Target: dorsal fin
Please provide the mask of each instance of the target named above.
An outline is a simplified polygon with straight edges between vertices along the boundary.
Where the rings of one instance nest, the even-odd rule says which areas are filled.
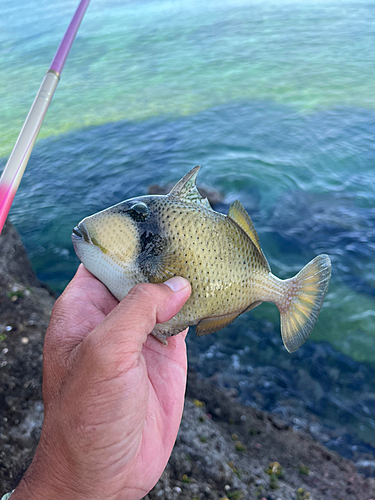
[[[186,174],[172,189],[169,194],[169,195],[173,197],[177,197],[182,200],[186,202],[194,204],[208,209],[212,209],[207,199],[202,197],[198,190],[196,186],[196,180],[198,172],[201,167],[197,166]]]
[[[229,207],[228,217],[236,223],[249,237],[257,249],[265,264],[269,271],[271,271],[269,264],[261,248],[258,235],[255,229],[252,221],[249,215],[244,208],[240,202],[237,200]]]

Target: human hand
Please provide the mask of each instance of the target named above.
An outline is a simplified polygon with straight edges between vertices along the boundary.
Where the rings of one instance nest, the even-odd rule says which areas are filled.
[[[182,288],[176,292],[164,284],[139,284],[119,303],[102,284],[81,265],[75,277],[55,304],[45,339],[44,354],[43,390],[45,417],[40,441],[33,462],[13,494],[12,499],[62,499],[67,500],[94,499],[138,500],[148,493],[158,480],[167,463],[175,441],[183,410],[187,365],[185,340],[186,332],[170,338],[167,347],[158,342],[150,333],[156,323],[167,321],[177,313],[190,295],[190,284],[182,278],[172,278],[170,286]]]

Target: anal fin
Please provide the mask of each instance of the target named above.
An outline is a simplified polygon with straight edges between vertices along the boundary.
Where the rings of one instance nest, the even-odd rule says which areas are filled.
[[[263,301],[256,301],[246,308],[243,312],[247,312],[253,309],[261,304],[262,304]]]
[[[200,320],[196,327],[195,331],[197,336],[201,336],[215,332],[227,326],[235,320],[243,311],[236,312],[220,316],[213,317]]]

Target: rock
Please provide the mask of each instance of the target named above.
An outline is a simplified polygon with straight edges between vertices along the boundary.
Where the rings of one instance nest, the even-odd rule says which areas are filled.
[[[55,299],[37,280],[18,234],[13,226],[7,221],[0,237],[0,408],[1,412],[0,427],[0,495],[11,488],[19,472],[22,473],[29,462],[38,439],[43,419],[43,409],[41,389],[42,369],[42,350],[44,333],[47,327],[51,310]],[[12,300],[17,295],[17,301]]]
[[[190,373],[189,378],[183,419],[177,440],[171,458],[159,483],[144,499],[154,500],[160,487],[165,491],[166,480],[171,487],[178,485],[182,490],[178,498],[190,499],[197,495],[201,500],[208,499],[236,498],[253,499],[259,498],[287,500],[295,499],[299,487],[309,492],[314,500],[330,500],[341,497],[347,500],[362,500],[374,491],[375,483],[373,479],[365,479],[357,474],[353,464],[316,442],[303,432],[293,431],[286,426],[281,429],[280,421],[272,416],[251,408],[245,408],[214,386]],[[272,482],[270,476],[266,472],[272,462],[279,462],[284,472],[281,476]],[[245,452],[236,451],[233,434],[247,447]],[[193,398],[203,402],[205,406],[195,406]],[[309,474],[301,475],[299,471],[308,467]],[[196,434],[207,436],[207,440],[198,440]],[[352,493],[348,494],[347,485],[351,480]],[[181,480],[183,473],[189,478],[189,483]],[[214,415],[212,419],[205,418],[208,412]],[[221,409],[215,416],[213,409]],[[306,467],[301,469],[300,463]],[[173,497],[163,496],[168,499]]]

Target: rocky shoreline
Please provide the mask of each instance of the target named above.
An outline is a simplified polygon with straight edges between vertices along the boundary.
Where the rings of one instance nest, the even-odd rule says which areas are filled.
[[[375,413],[375,383],[372,376],[373,368],[363,363],[358,362],[336,350],[328,343],[308,341],[293,355],[287,355],[276,327],[270,322],[249,317],[241,324],[240,317],[235,328],[216,333],[212,343],[206,338],[195,339],[193,335],[188,337],[189,359],[190,368],[220,388],[227,390],[244,404],[268,412],[281,419],[294,429],[306,431],[315,439],[342,456],[349,459],[355,463],[359,471],[365,475],[375,477],[374,417]],[[235,335],[241,336],[238,340]]]
[[[255,408],[242,406],[238,401],[238,391],[226,391],[200,378],[192,369],[189,373],[185,408],[180,430],[171,458],[158,484],[145,498],[149,500],[225,499],[310,500],[369,500],[375,497],[375,480],[359,474],[354,464],[316,441],[308,434],[295,428],[287,420]],[[43,417],[41,390],[43,337],[55,298],[36,278],[16,230],[8,222],[0,238],[0,496],[13,488],[29,463],[40,433]]]

